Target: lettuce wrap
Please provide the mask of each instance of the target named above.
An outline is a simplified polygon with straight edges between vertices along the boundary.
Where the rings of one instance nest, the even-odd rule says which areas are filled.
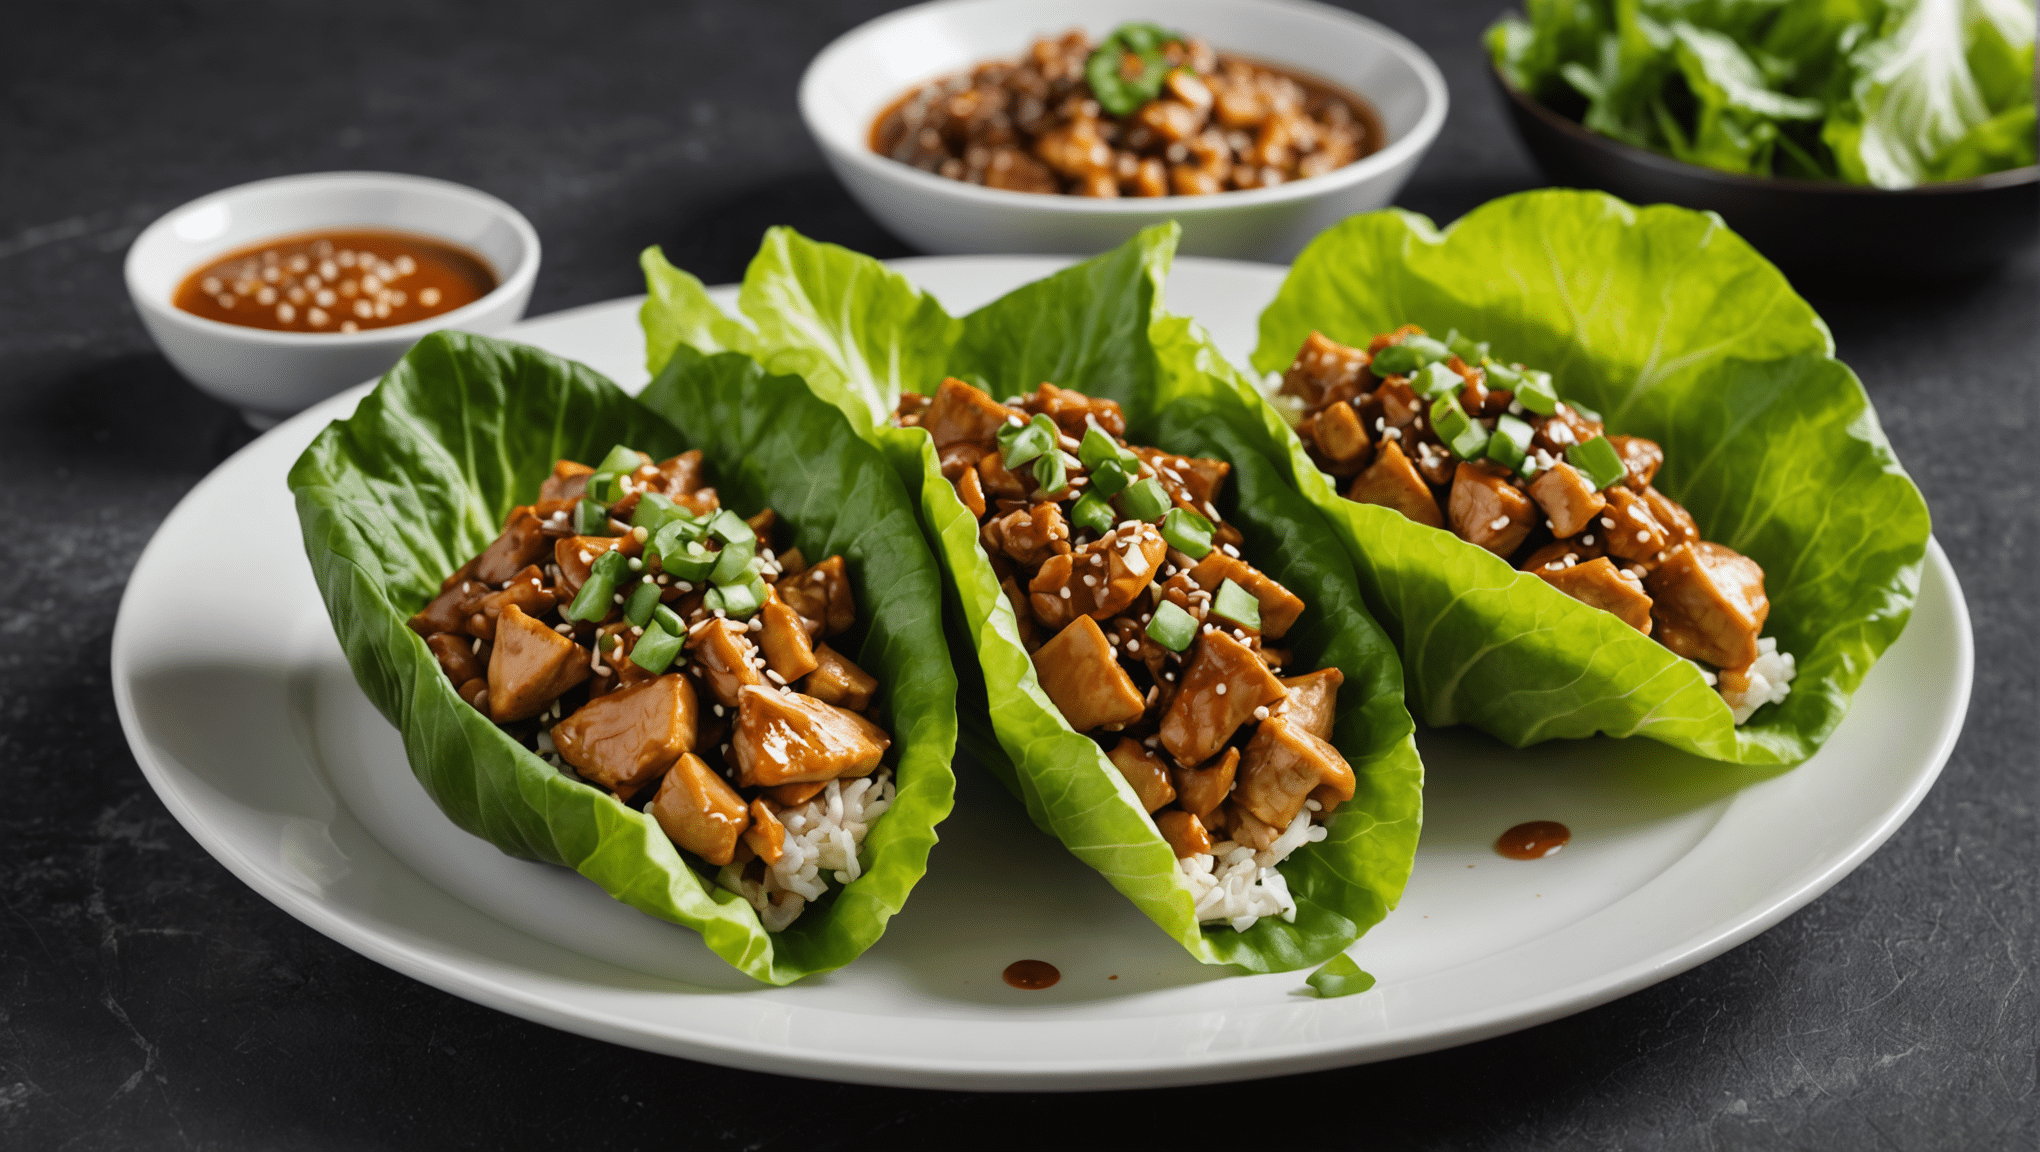
[[[1603,611],[1587,606],[1447,531],[1421,526],[1386,508],[1350,502],[1313,469],[1300,488],[1325,515],[1356,564],[1368,603],[1397,639],[1416,716],[1434,727],[1468,723],[1518,747],[1558,737],[1643,735],[1712,760],[1790,766],[1812,755],[1840,722],[1862,677],[1907,623],[1931,526],[1924,500],[1891,451],[1858,378],[1835,355],[1829,329],[1779,272],[1712,215],[1666,206],[1637,209],[1602,193],[1547,190],[1506,197],[1477,209],[1441,233],[1427,218],[1394,209],[1351,218],[1318,237],[1300,256],[1262,320],[1253,366],[1264,373],[1283,370],[1312,331],[1357,345],[1406,323],[1492,342],[1496,358],[1550,370],[1562,395],[1598,409],[1611,431],[1657,440],[1666,458],[1655,484],[1690,510],[1705,535],[1761,564],[1771,602],[1767,631],[1799,664],[1789,697],[1740,726],[1697,666]]]
[[[290,472],[308,558],[347,658],[363,691],[400,732],[414,773],[452,823],[514,856],[572,867],[625,904],[697,931],[715,954],[760,982],[781,984],[848,964],[875,941],[923,873],[938,823],[951,809],[956,690],[941,629],[940,574],[891,467],[798,379],[769,375],[743,355],[672,354],[641,402],[581,365],[518,344],[441,331],[421,340],[347,419],[328,425]],[[864,841],[864,874],[810,907],[784,932],[767,933],[752,906],[690,865],[652,817],[558,771],[462,700],[406,618],[440,591],[441,579],[493,539],[511,508],[531,501],[557,458],[596,461],[619,443],[664,456],[697,447],[730,507],[777,509],[807,555],[846,557],[858,600],[858,621],[841,646],[880,680],[874,716],[893,734],[897,798]]]
[[[1170,224],[959,318],[875,260],[774,228],[745,276],[737,319],[719,313],[695,281],[651,249],[644,258],[650,294],[643,316],[653,369],[686,346],[747,350],[779,371],[797,371],[885,450],[912,491],[949,576],[960,642],[974,647],[983,678],[984,708],[964,710],[965,744],[1022,799],[1033,821],[1099,872],[1199,960],[1255,972],[1299,969],[1338,953],[1395,906],[1409,875],[1420,825],[1422,776],[1394,649],[1359,597],[1352,564],[1296,486],[1309,466],[1289,429],[1215,353],[1201,329],[1160,311],[1161,288],[1178,234]],[[1245,931],[1201,927],[1173,854],[1125,779],[1093,740],[1073,730],[1042,690],[1013,614],[979,542],[977,521],[940,471],[929,434],[884,424],[903,391],[931,392],[946,375],[972,381],[997,396],[1025,391],[1046,380],[1123,405],[1129,441],[1229,461],[1235,470],[1218,504],[1246,536],[1242,556],[1305,599],[1309,610],[1289,635],[1298,669],[1337,666],[1345,677],[1332,741],[1356,772],[1357,795],[1335,811],[1326,840],[1300,848],[1281,868],[1299,908],[1293,923],[1266,916]]]

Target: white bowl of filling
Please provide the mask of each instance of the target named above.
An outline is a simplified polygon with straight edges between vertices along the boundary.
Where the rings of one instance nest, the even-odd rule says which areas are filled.
[[[481,333],[497,332],[522,318],[540,261],[540,242],[528,221],[506,202],[458,184],[410,175],[368,172],[333,172],[273,178],[215,192],[171,211],[147,227],[128,250],[124,274],[135,308],[164,356],[199,389],[238,408],[259,428],[389,369],[423,334],[446,327]]]
[[[1118,244],[1145,226],[1173,219],[1183,226],[1183,253],[1287,263],[1313,235],[1342,218],[1389,205],[1441,128],[1449,104],[1444,81],[1430,58],[1406,38],[1364,17],[1301,0],[938,0],[879,17],[841,36],[818,55],[803,75],[799,95],[803,118],[831,166],[856,199],[893,233],[925,251],[946,254],[1021,252],[1088,255]],[[1150,30],[1114,35],[1125,25],[1147,23]]]

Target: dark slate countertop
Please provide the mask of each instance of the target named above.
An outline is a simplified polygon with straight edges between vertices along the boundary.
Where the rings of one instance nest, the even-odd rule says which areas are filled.
[[[2031,1147],[2037,1138],[2035,920],[2040,901],[2034,579],[2040,507],[2034,483],[2040,260],[2029,250],[1983,281],[1921,289],[1897,282],[1811,293],[1927,498],[1968,597],[1978,642],[1975,696],[1962,740],[1932,794],[1890,842],[1819,901],[1726,956],[1615,1003],[1522,1033],[1416,1058],[1265,1083],[1272,1098],[1217,1105],[1212,1088],[1068,1097],[940,1093],[801,1082],[648,1055],[547,1029],[438,992],[347,951],[260,899],[195,844],[144,783],[117,724],[106,671],[114,611],[135,558],[176,500],[254,433],[180,379],[153,350],[125,296],[119,260],[140,226],[189,197],[266,175],[344,168],[407,170],[476,185],[521,207],[547,246],[532,314],[639,292],[634,254],[651,241],[710,283],[735,280],[765,226],[781,223],[882,256],[905,255],[833,182],[798,122],[793,91],[807,58],[885,3],[265,4],[192,1],[15,7],[0,25],[0,454],[9,537],[0,614],[0,1143],[8,1148],[825,1147],[1010,1132],[1046,1147],[1153,1123],[1293,1142],[1452,1149]],[[1382,0],[1363,10],[1421,42],[1446,72],[1455,100],[1448,126],[1399,202],[1443,222],[1492,197],[1542,182],[1504,126],[1476,39],[1493,6],[1456,0]],[[295,525],[261,525],[282,547],[297,548]]]

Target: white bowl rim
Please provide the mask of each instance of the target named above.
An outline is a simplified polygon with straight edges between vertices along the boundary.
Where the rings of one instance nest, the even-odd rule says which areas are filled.
[[[434,177],[372,170],[338,170],[284,175],[256,180],[207,193],[165,212],[143,230],[129,247],[123,273],[132,299],[155,318],[200,334],[277,347],[306,348],[354,347],[398,339],[408,344],[435,330],[456,326],[497,308],[506,296],[527,291],[534,282],[542,250],[536,230],[514,206],[479,189]],[[293,185],[307,186],[348,181],[405,187],[451,194],[500,219],[516,235],[522,252],[518,263],[507,272],[499,272],[497,287],[466,306],[405,324],[365,329],[352,333],[287,332],[229,323],[189,313],[140,286],[140,253],[172,226],[172,221],[190,211],[256,191],[289,191]],[[315,231],[323,225],[308,225],[301,231]]]
[[[986,2],[982,0],[930,0],[880,15],[843,33],[822,49],[805,69],[799,87],[800,111],[811,135],[834,157],[882,178],[899,180],[990,207],[1010,209],[1025,207],[1046,213],[1119,216],[1200,215],[1315,198],[1382,174],[1424,153],[1441,130],[1449,109],[1449,91],[1439,69],[1427,54],[1407,37],[1368,17],[1313,0],[1232,0],[1244,7],[1308,12],[1358,26],[1409,66],[1416,75],[1425,103],[1414,127],[1387,147],[1325,174],[1262,189],[1228,190],[1206,195],[1106,199],[1067,195],[1050,195],[991,188],[943,177],[878,154],[860,141],[850,147],[820,129],[814,107],[821,102],[819,71],[832,56],[849,50],[850,42],[883,34],[887,26],[920,17],[930,10]],[[1269,63],[1286,68],[1296,67],[1273,59]]]

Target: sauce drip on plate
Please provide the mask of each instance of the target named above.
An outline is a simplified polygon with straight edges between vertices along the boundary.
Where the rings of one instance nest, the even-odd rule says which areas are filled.
[[[1060,971],[1048,962],[1030,959],[1017,961],[1007,966],[1003,973],[1004,981],[1013,987],[1028,990],[1041,990],[1052,986],[1060,980]]]
[[[1556,853],[1568,843],[1572,834],[1564,824],[1552,821],[1532,821],[1516,825],[1504,832],[1495,842],[1495,850],[1504,857],[1516,860],[1535,860]]]
[[[217,258],[187,274],[172,297],[173,306],[210,320],[276,331],[342,333],[412,323],[471,304],[497,287],[497,276],[483,258],[449,242],[397,231],[349,229],[275,237]]]

